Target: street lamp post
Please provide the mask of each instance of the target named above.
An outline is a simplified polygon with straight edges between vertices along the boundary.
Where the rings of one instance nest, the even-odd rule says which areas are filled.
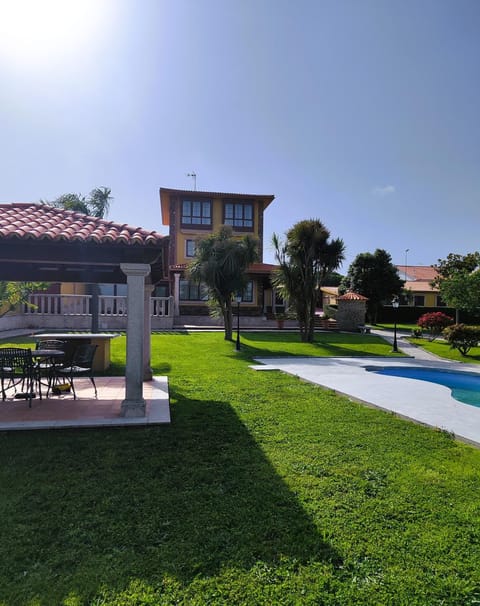
[[[242,300],[242,297],[240,293],[237,293],[236,297],[235,295],[235,300],[237,304],[237,330],[236,347],[236,351],[240,351],[240,304]]]
[[[394,331],[393,352],[398,353],[397,336],[397,319],[399,304],[399,299],[396,295],[392,300],[392,306],[394,310]]]

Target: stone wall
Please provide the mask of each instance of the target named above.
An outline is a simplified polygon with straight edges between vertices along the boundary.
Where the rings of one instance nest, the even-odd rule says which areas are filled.
[[[343,300],[339,299],[338,304],[338,308],[336,316],[338,329],[346,331],[358,331],[358,325],[365,325],[366,309],[366,301],[362,300]]]

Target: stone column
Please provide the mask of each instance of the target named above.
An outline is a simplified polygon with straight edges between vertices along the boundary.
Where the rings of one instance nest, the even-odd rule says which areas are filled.
[[[143,366],[144,352],[143,346],[145,325],[144,321],[145,313],[145,299],[144,294],[145,278],[150,272],[150,265],[146,264],[125,263],[119,266],[127,278],[127,341],[126,364],[126,395],[121,406],[121,415],[127,417],[140,417],[145,416],[146,403],[143,397],[143,378],[144,370]]]

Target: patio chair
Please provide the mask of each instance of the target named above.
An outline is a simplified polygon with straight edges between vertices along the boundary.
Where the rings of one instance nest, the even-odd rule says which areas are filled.
[[[45,357],[36,361],[36,367],[40,378],[44,376],[47,380],[47,398],[52,388],[56,387],[58,376],[57,370],[59,365],[58,358],[53,356],[51,357]],[[41,340],[36,343],[36,351],[41,350],[45,351],[52,350],[62,351],[66,353],[66,342],[61,340],[53,339],[44,339],[46,340]],[[35,357],[35,353],[33,353],[33,357]]]
[[[97,390],[93,375],[93,361],[98,345],[87,344],[83,344],[76,347],[71,360],[67,365],[57,370],[58,374],[68,379],[71,386],[74,397],[76,400],[76,393],[74,385],[74,377],[89,377],[95,391],[95,398],[98,398]]]
[[[38,385],[39,396],[42,400],[41,386],[38,380],[39,376],[32,357],[32,353],[30,349],[18,348],[10,348],[0,348],[0,378],[3,402],[6,398],[6,393],[8,389],[13,389],[15,398],[28,400],[30,408],[32,399],[36,397],[35,386]],[[21,391],[17,390],[20,386]]]

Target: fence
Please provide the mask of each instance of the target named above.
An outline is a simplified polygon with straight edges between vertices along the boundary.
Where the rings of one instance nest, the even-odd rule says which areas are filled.
[[[26,326],[30,327],[73,328],[83,329],[89,326],[92,313],[92,295],[50,294],[36,294],[30,295],[28,303],[24,304],[22,314]],[[126,328],[126,321],[128,313],[126,296],[119,296],[99,295],[98,300],[98,311],[101,329],[119,329]],[[173,318],[174,310],[173,297],[151,297],[150,302],[150,312],[152,328],[166,328],[173,327]]]

